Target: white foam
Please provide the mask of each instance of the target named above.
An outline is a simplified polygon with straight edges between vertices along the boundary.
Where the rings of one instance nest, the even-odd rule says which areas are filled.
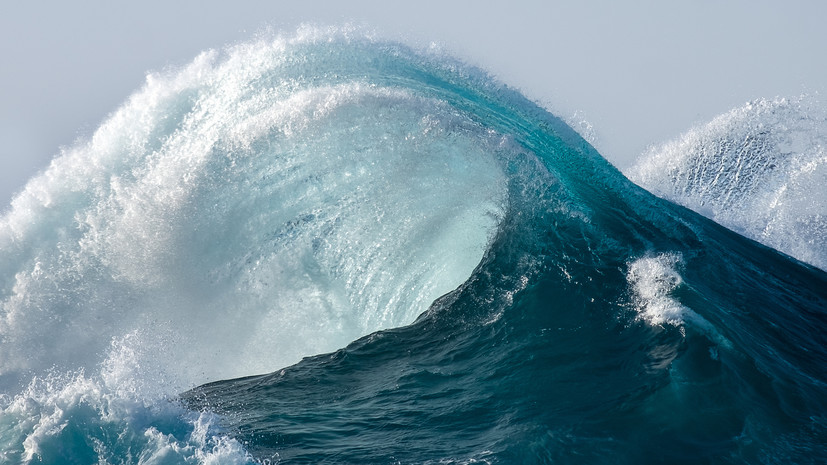
[[[678,253],[661,253],[661,254],[643,256],[628,263],[627,280],[632,292],[632,304],[640,320],[651,326],[671,326],[678,327],[682,335],[686,335],[685,325],[690,325],[718,346],[710,348],[710,357],[717,358],[717,347],[732,348],[731,342],[725,337],[705,318],[679,301],[675,296],[675,292],[684,282],[680,272],[684,265],[682,255]]]
[[[89,376],[81,371],[70,373],[53,372],[33,379],[20,394],[0,400],[0,461],[11,463],[57,463],[69,457],[79,460],[94,460],[100,463],[119,463],[130,458],[140,464],[180,464],[191,463],[214,464],[235,464],[252,463],[252,459],[241,444],[223,434],[217,426],[218,418],[207,412],[191,412],[163,397],[153,397],[143,390],[152,380],[147,376],[140,377],[142,386],[134,385],[136,378],[127,372],[140,370],[134,363],[134,349],[125,342],[113,346],[100,372]]]
[[[814,98],[803,97],[795,99],[756,100],[718,117],[707,124],[692,129],[673,141],[651,149],[626,174],[634,181],[657,195],[667,198],[694,210],[744,235],[823,269],[827,269],[827,150],[827,112]]]
[[[634,298],[634,308],[638,313],[638,317],[651,325],[662,325],[667,324],[675,326],[683,325],[686,315],[692,311],[673,298],[671,294],[683,281],[677,269],[682,262],[681,255],[674,253],[668,253],[655,256],[646,256],[637,259],[628,264],[627,279],[632,289]]]

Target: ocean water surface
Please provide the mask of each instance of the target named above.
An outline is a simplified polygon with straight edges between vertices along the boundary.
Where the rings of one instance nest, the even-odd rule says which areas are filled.
[[[560,119],[483,73],[452,58],[341,29],[302,28],[292,36],[264,38],[201,55],[182,69],[154,74],[87,140],[65,150],[17,196],[0,220],[0,462],[33,464],[219,464],[278,463],[463,464],[824,463],[827,459],[827,328],[825,117],[805,99],[753,101],[644,155],[628,175],[654,195],[626,178]]]

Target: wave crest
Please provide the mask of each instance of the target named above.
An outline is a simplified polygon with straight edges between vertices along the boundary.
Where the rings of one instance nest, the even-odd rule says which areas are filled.
[[[155,335],[146,359],[167,366],[179,390],[205,381],[264,372],[343,346],[363,334],[411,322],[438,297],[464,282],[482,257],[504,213],[507,187],[497,154],[508,149],[501,139],[439,101],[408,90],[368,83],[360,69],[371,69],[372,55],[385,56],[381,46],[365,47],[359,61],[352,55],[362,39],[320,42],[314,33],[293,39],[258,42],[202,55],[181,71],[147,77],[147,85],[107,120],[89,141],[70,149],[27,185],[0,223],[0,376],[9,384],[21,373],[42,372],[54,366],[69,370],[96,367],[110,342],[136,330]]]

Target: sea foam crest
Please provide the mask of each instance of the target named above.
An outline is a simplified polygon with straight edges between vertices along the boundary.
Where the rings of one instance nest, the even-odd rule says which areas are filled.
[[[499,138],[437,100],[368,81],[348,37],[307,31],[292,39],[262,40],[220,52],[206,52],[182,70],[148,76],[147,84],[97,130],[92,139],[67,150],[17,196],[0,223],[0,387],[24,384],[27,373],[43,373],[54,365],[62,370],[95,369],[110,342],[131,335],[144,342],[137,362],[169,378],[170,394],[207,381],[270,371],[311,355],[335,349],[371,331],[410,323],[438,297],[464,283],[479,262],[506,211],[507,186],[497,153],[508,149]],[[362,47],[366,56],[379,48]]]
[[[717,117],[707,124],[693,128],[677,139],[649,150],[626,174],[634,181],[654,193],[690,208],[744,235],[823,269],[827,269],[827,144],[827,113],[811,96],[793,99],[760,99]]]

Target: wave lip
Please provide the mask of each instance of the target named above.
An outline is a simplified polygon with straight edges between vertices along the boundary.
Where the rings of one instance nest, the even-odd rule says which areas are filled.
[[[13,201],[12,209],[0,222],[0,381],[28,371],[40,374],[54,365],[67,369],[94,369],[109,342],[144,327],[140,334],[164,335],[145,363],[166,365],[182,389],[215,379],[265,372],[338,347],[373,331],[410,323],[437,298],[460,285],[478,264],[501,219],[506,201],[505,177],[497,153],[506,150],[502,140],[435,98],[369,80],[373,55],[382,56],[383,48],[367,39],[320,40],[321,32],[290,39],[263,40],[218,52],[206,52],[182,70],[154,76],[87,141],[64,152]]]
[[[748,237],[827,271],[827,193],[827,113],[814,98],[803,96],[795,99],[759,99],[721,115],[704,125],[691,129],[675,140],[650,149],[626,174],[634,181],[651,192],[685,206]]]

